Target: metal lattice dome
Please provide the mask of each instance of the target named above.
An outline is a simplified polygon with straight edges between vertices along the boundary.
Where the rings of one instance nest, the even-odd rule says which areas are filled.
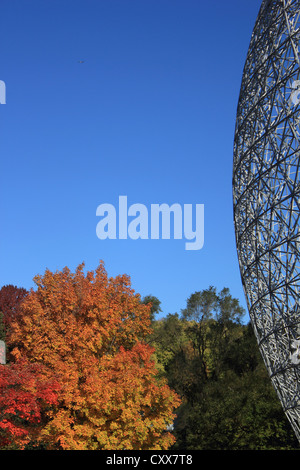
[[[243,73],[237,112],[234,144],[233,189],[234,220],[239,266],[250,317],[262,356],[279,399],[299,441],[300,437],[300,234],[299,226],[300,198],[300,0],[263,0],[253,31]]]

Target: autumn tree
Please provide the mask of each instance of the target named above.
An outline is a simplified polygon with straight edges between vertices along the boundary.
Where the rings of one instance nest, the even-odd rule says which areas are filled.
[[[0,313],[1,339],[4,340],[6,335],[6,339],[8,339],[10,332],[10,326],[12,322],[18,319],[19,312],[19,308],[22,301],[26,296],[28,292],[25,288],[21,288],[10,284],[3,286],[0,290]]]
[[[21,304],[21,312],[17,320],[11,326],[10,345],[14,362],[24,359],[33,364],[41,364],[47,372],[48,378],[58,377],[61,387],[58,393],[58,404],[47,411],[47,419],[39,434],[39,439],[52,449],[168,449],[174,442],[174,436],[165,430],[173,420],[175,410],[179,405],[179,398],[162,379],[158,379],[153,354],[155,349],[143,341],[150,334],[150,306],[142,303],[139,295],[132,289],[129,276],[124,275],[109,279],[101,262],[98,268],[85,274],[83,263],[73,273],[67,268],[54,273],[47,269],[44,275],[35,277],[36,290],[32,289]]]
[[[60,387],[58,380],[48,378],[43,366],[38,364],[30,364],[23,360],[19,362],[6,365],[0,365],[0,448],[9,449],[13,448],[22,449],[31,442],[35,441],[48,418],[48,413],[51,407],[57,404],[58,395],[57,393]]]
[[[6,337],[5,327],[4,322],[4,316],[2,312],[0,310],[0,340],[5,341]]]

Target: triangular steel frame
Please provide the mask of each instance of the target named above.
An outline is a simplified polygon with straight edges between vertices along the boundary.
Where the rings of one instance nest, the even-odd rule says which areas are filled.
[[[234,222],[238,257],[243,286],[251,320],[263,359],[285,412],[300,443],[300,155],[300,0],[263,0],[254,28],[244,68],[238,104],[234,142],[233,189]]]

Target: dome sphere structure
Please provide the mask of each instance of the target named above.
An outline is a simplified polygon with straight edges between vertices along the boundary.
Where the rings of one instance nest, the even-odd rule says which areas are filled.
[[[299,441],[300,437],[300,232],[299,228],[300,202],[300,0],[263,0],[253,31],[243,73],[238,105],[234,143],[233,188],[234,222],[238,257],[242,281],[250,317],[263,359],[284,410]]]

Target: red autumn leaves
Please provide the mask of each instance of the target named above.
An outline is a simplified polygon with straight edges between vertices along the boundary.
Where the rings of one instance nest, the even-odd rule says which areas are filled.
[[[43,425],[43,420],[50,406],[57,403],[58,397],[59,383],[53,379],[49,379],[44,375],[43,367],[38,364],[32,364],[21,361],[18,363],[13,363],[9,366],[1,366],[0,373],[0,448],[13,443],[21,448],[27,444],[32,439],[37,438],[40,431]]]
[[[174,420],[174,411],[179,405],[179,398],[163,380],[158,380],[153,355],[155,351],[144,342],[150,333],[150,307],[141,303],[140,295],[134,293],[127,275],[108,278],[102,262],[96,270],[84,274],[81,264],[73,274],[67,267],[61,272],[52,273],[48,269],[44,275],[34,278],[38,289],[30,291],[20,304],[17,319],[10,324],[8,338],[10,363],[0,367],[0,386],[2,399],[0,403],[0,437],[4,443],[13,442],[22,447],[28,442],[38,442],[51,449],[168,449],[175,439],[165,428]]]

